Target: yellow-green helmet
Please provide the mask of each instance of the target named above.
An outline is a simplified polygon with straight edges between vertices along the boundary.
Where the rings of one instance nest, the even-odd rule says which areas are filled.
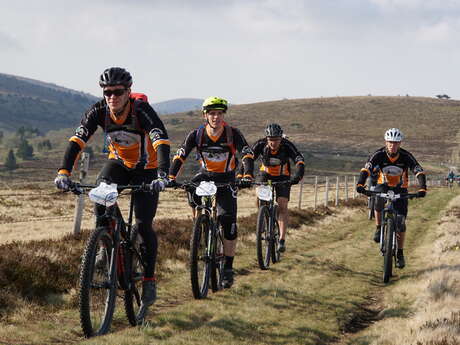
[[[211,110],[215,109],[222,110],[226,112],[228,107],[228,103],[225,99],[217,97],[209,97],[204,100],[202,107],[203,112],[205,113]]]

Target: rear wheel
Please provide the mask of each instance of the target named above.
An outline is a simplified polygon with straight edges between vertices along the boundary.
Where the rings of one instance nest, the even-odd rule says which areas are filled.
[[[191,283],[193,294],[195,299],[201,299],[206,297],[208,292],[211,268],[208,243],[209,245],[210,221],[209,216],[205,214],[200,214],[196,220],[194,226],[194,230],[192,234],[190,249],[190,265]]]
[[[265,204],[259,207],[257,223],[256,244],[257,257],[259,266],[262,270],[266,270],[269,268],[271,252],[270,238],[269,219],[270,216],[268,207]]]
[[[393,259],[394,254],[393,251],[393,240],[395,228],[394,220],[392,218],[388,218],[386,224],[384,232],[384,255],[383,278],[383,283],[387,283],[392,275]]]
[[[145,249],[142,241],[142,237],[139,235],[136,227],[134,227],[131,232],[131,243],[132,247],[126,250],[126,273],[129,278],[129,288],[124,291],[124,304],[127,317],[131,326],[136,326],[138,322],[137,317],[140,309],[142,290],[142,280],[144,273],[144,269],[143,258],[145,258]]]
[[[79,304],[81,325],[85,336],[88,337],[105,334],[109,331],[115,306],[116,288],[116,272],[115,267],[110,267],[111,262],[111,258],[114,246],[113,239],[108,228],[104,227],[97,227],[91,234],[86,245],[80,270],[80,279]]]

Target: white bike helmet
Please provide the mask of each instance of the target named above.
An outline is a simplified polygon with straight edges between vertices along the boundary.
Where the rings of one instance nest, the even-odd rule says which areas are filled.
[[[385,141],[400,142],[403,140],[404,136],[402,132],[399,129],[395,128],[389,128],[385,133],[385,137],[384,135]]]

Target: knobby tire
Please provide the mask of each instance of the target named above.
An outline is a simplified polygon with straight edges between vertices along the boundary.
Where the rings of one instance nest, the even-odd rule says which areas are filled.
[[[105,334],[110,330],[111,323],[115,307],[116,289],[116,274],[115,267],[109,268],[111,260],[110,256],[114,245],[112,237],[109,232],[109,228],[105,227],[97,227],[91,234],[87,242],[83,256],[80,270],[79,287],[79,301],[80,321],[85,337],[90,337]],[[104,267],[96,268],[95,264],[96,256],[101,248],[105,248],[107,257]],[[108,281],[111,275],[113,281]]]
[[[394,254],[393,251],[393,235],[395,231],[395,226],[393,218],[388,218],[386,224],[384,239],[385,249],[384,256],[383,279],[383,283],[388,283],[392,275],[393,259]]]
[[[211,260],[210,264],[211,268],[211,276],[210,274],[212,292],[215,292],[223,288],[222,283],[224,264],[224,260],[225,258],[223,248],[223,238],[222,231],[216,231],[212,239],[211,254],[210,252]]]
[[[280,230],[278,220],[278,206],[275,204],[274,208],[272,221],[274,221],[274,222],[271,233],[271,244],[270,242],[271,250],[271,254],[272,262],[275,263],[279,262],[281,258],[280,251],[279,253],[279,248]]]
[[[199,299],[206,298],[208,292],[211,267],[208,248],[210,228],[210,217],[206,214],[200,214],[195,222],[190,245],[190,274],[192,291],[195,299]]]
[[[140,309],[142,290],[142,279],[144,272],[144,267],[142,264],[142,257],[139,257],[139,254],[145,256],[144,249],[141,244],[142,240],[141,236],[138,234],[137,227],[133,227],[130,236],[131,244],[134,248],[128,248],[125,253],[126,257],[126,263],[125,267],[130,285],[129,289],[124,291],[124,305],[127,318],[132,326],[136,326],[138,322],[137,317]]]
[[[268,207],[265,205],[261,205],[259,208],[257,220],[256,243],[257,258],[260,269],[265,270],[269,268],[271,252],[271,236],[269,226],[269,218],[270,216]]]
[[[368,219],[370,220],[374,218],[375,214],[374,212],[375,208],[375,196],[371,196],[369,197],[368,198]]]

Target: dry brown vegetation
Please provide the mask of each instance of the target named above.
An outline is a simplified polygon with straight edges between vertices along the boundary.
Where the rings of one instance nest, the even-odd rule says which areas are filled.
[[[34,240],[26,242],[19,240],[9,243],[0,245],[0,298],[0,319],[7,316],[8,312],[17,308],[22,299],[39,304],[46,304],[49,295],[67,293],[75,287],[75,277],[77,277],[80,260],[89,231],[85,229],[80,236],[76,238],[72,235],[66,235],[58,239]],[[159,240],[158,274],[160,279],[169,274],[174,273],[168,263],[179,261],[184,262],[188,261],[191,224],[191,219],[169,219],[156,220],[155,227]],[[297,229],[306,224],[311,224],[317,220],[333,213],[330,209],[322,207],[315,211],[309,210],[294,210],[290,212],[292,229]],[[239,218],[239,233],[242,240],[253,241],[253,235],[255,231],[256,215],[253,214]],[[356,205],[356,201],[349,204]]]
[[[456,136],[460,121],[458,115],[460,108],[460,102],[418,97],[381,97],[364,96],[360,97],[343,97],[304,99],[297,99],[232,106],[226,119],[232,124],[240,128],[250,142],[262,136],[264,127],[270,122],[279,122],[291,139],[306,151],[321,154],[336,154],[365,156],[383,144],[383,134],[386,129],[393,127],[401,128],[406,135],[405,146],[423,161],[437,162],[449,160],[451,152],[458,144]],[[173,138],[177,144],[183,139],[184,133],[183,127],[192,128],[200,123],[199,115],[195,111],[195,117],[181,114],[166,117],[166,122]],[[176,125],[171,124],[178,121]]]

